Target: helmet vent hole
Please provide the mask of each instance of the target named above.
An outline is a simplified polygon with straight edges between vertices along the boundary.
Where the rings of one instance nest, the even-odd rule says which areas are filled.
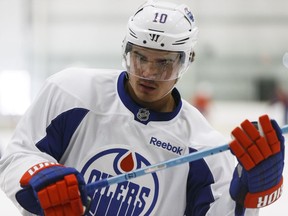
[[[163,43],[161,43],[161,47],[164,47],[166,45]]]
[[[143,44],[146,44],[148,42],[145,40],[143,40]]]

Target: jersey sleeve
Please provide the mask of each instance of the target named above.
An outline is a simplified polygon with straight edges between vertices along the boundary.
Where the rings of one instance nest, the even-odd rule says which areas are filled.
[[[54,82],[54,77],[47,80],[44,84],[37,97],[23,116],[19,122],[0,160],[0,184],[1,188],[17,207],[21,208],[17,203],[15,196],[16,192],[21,189],[19,183],[22,175],[32,166],[39,163],[47,161],[52,162],[58,162],[55,158],[37,148],[36,143],[37,143],[46,136],[46,130],[51,121],[64,112],[74,107],[81,106],[81,101],[66,92],[59,84]],[[26,212],[22,209],[24,216]]]

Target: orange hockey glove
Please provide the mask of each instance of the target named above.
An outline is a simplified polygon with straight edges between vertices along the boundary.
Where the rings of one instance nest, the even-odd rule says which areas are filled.
[[[53,216],[79,216],[83,215],[85,211],[85,207],[88,203],[85,187],[85,182],[81,174],[77,170],[53,163],[44,162],[36,165],[29,169],[22,177],[20,181],[21,186],[23,189],[16,193],[16,198],[23,208],[30,212],[38,215]]]
[[[281,130],[275,120],[270,120],[268,116],[264,115],[259,118],[259,130],[250,122],[247,120],[242,123],[240,127],[235,128],[232,133],[235,139],[230,143],[230,148],[232,152],[237,158],[240,164],[236,167],[230,187],[230,192],[231,196],[236,202],[236,203],[244,208],[258,208],[266,206],[276,201],[281,196],[283,180],[282,174],[284,166],[284,138]]]

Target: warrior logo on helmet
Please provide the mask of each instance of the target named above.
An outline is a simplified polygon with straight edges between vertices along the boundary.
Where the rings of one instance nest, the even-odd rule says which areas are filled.
[[[150,36],[151,41],[157,42],[160,36],[161,35],[155,34],[149,34]]]

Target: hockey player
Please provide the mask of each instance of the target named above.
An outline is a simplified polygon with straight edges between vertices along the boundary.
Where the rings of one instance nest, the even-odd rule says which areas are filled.
[[[171,168],[87,193],[85,184],[93,182],[193,152],[213,147],[228,142],[225,138],[210,126],[198,110],[182,99],[175,85],[191,63],[198,32],[193,15],[187,5],[175,5],[171,3],[148,1],[129,19],[126,36],[123,43],[123,62],[127,70],[67,69],[48,78],[38,96],[19,123],[6,150],[3,154],[0,163],[1,187],[25,216],[31,213],[42,215],[67,215],[71,216],[90,215],[116,215],[191,216],[258,215],[259,209],[276,201],[281,196],[282,176],[284,160],[284,139],[277,123],[266,115],[261,116],[258,123],[259,131],[250,121],[246,120],[232,132],[234,138],[230,145],[233,154],[227,151],[176,167]],[[235,169],[233,153],[240,162]]]

